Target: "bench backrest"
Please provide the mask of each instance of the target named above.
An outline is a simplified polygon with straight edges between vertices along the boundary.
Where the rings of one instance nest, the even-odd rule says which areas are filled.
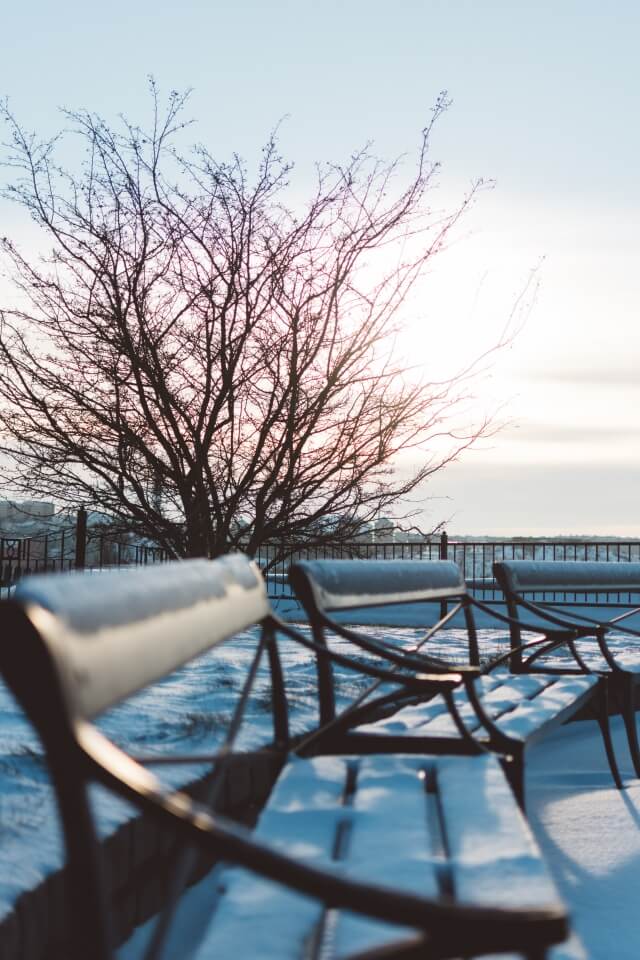
[[[15,591],[14,602],[22,606],[51,657],[71,714],[89,719],[247,627],[265,618],[270,611],[265,586],[256,564],[239,553],[213,561],[199,560],[173,562],[130,571],[39,575],[24,578]]]
[[[466,595],[467,590],[463,575],[455,562],[440,560],[316,560],[297,562],[291,566],[290,580],[297,595],[321,611],[332,612],[366,607],[434,601],[443,601]]]
[[[450,560],[314,560],[296,562],[290,568],[289,577],[293,590],[307,612],[313,632],[319,642],[324,643],[323,629],[325,622],[340,633],[340,627],[327,615],[349,610],[404,604],[440,602],[439,619],[435,625],[425,618],[425,627],[436,630],[440,621],[454,613],[455,608],[447,613],[447,601],[453,601],[463,608],[467,632],[470,665],[476,666],[480,663],[476,627],[464,577],[458,566]],[[332,684],[330,667],[318,660],[318,680],[322,721],[331,720],[332,706],[323,711],[323,705],[332,703]]]
[[[521,655],[518,649],[522,641],[522,634],[519,625],[519,607],[523,595],[533,595],[534,603],[544,602],[544,597],[536,598],[536,594],[564,593],[569,594],[594,594],[610,592],[640,593],[640,563],[596,561],[543,561],[514,560],[494,562],[493,570],[497,583],[503,592],[508,613],[514,619],[509,628],[512,652],[511,669],[518,670],[521,663]]]
[[[628,592],[640,592],[640,563],[622,562],[578,561],[538,561],[515,560],[495,562],[494,572],[500,586],[513,594],[555,592],[578,593]]]

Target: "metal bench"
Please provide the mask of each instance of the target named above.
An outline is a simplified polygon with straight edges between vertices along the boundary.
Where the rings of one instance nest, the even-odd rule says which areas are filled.
[[[615,693],[619,699],[635,774],[640,777],[640,753],[635,715],[636,688],[640,682],[640,642],[636,651],[627,649],[620,655],[611,647],[610,638],[617,635],[637,643],[640,638],[640,631],[631,628],[623,622],[640,612],[640,606],[629,602],[622,612],[607,620],[601,621],[548,599],[549,595],[590,596],[593,602],[602,594],[627,594],[640,599],[640,564],[628,562],[568,561],[496,561],[493,572],[503,593],[510,618],[511,669],[520,672],[529,668],[522,656],[523,631],[527,629],[521,614],[557,630],[567,629],[574,632],[577,640],[576,648],[582,662],[594,670],[608,675]]]
[[[286,689],[276,638],[282,635],[320,655],[321,676],[328,656],[322,647],[273,618],[258,567],[240,555],[212,561],[191,561],[104,575],[70,574],[24,579],[14,599],[2,603],[3,642],[0,646],[0,666],[5,679],[36,728],[44,746],[58,800],[66,847],[71,944],[64,956],[105,960],[113,956],[113,939],[88,784],[95,781],[134,804],[185,844],[227,862],[220,879],[221,891],[197,957],[231,957],[449,957],[517,953],[536,960],[567,935],[567,918],[537,847],[494,756],[313,755],[313,730],[293,739],[289,734]],[[270,667],[274,737],[269,747],[282,759],[283,770],[253,834],[178,791],[166,789],[141,761],[121,751],[96,728],[93,720],[107,708],[255,623],[256,651],[221,750],[210,758],[217,775],[230,757],[261,657]],[[397,677],[381,659],[382,667],[361,663],[366,675],[420,697],[460,684],[460,675],[437,665],[427,674]],[[178,862],[175,894],[186,877],[184,858]],[[357,668],[349,657],[336,654],[331,662]],[[176,897],[172,896],[163,916],[169,918]]]
[[[609,729],[607,680],[581,661],[575,650],[576,630],[550,625],[547,630],[535,629],[545,636],[526,643],[512,635],[512,648],[508,656],[496,658],[483,667],[481,677],[464,670],[462,687],[430,700],[417,701],[407,693],[404,706],[398,694],[379,696],[377,683],[354,709],[334,718],[325,715],[324,749],[370,751],[426,751],[438,753],[479,753],[488,749],[503,757],[505,769],[519,801],[524,808],[524,757],[526,748],[591,704],[595,708],[611,773],[618,788],[622,787]],[[433,637],[442,638],[441,629],[460,613],[465,617],[468,664],[479,664],[479,650],[473,610],[478,607],[512,626],[511,618],[502,616],[470,596],[460,569],[450,561],[355,560],[331,561],[300,561],[290,568],[291,585],[307,612],[317,644],[325,647],[331,634],[347,639],[366,652],[379,652],[381,645],[399,669],[432,669],[440,662],[428,654]],[[435,604],[439,614],[419,645],[410,652],[393,651],[366,635],[335,621],[341,611],[408,603],[421,603],[425,624],[429,622],[429,605]],[[560,670],[540,666],[536,653],[548,649],[567,649],[573,664]],[[516,653],[529,655],[531,663],[519,673],[507,670],[504,662]],[[449,610],[440,617],[441,604],[449,603]],[[460,664],[449,665],[451,669],[462,669]]]

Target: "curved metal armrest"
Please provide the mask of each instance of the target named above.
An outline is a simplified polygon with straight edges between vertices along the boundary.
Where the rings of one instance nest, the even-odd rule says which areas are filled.
[[[491,668],[498,663],[509,659],[514,655],[530,646],[547,643],[549,647],[538,650],[523,664],[529,669],[535,660],[557,648],[566,644],[582,673],[592,673],[591,669],[583,659],[576,646],[576,640],[592,637],[596,639],[608,664],[611,655],[603,650],[604,639],[600,634],[601,627],[595,621],[581,624],[550,615],[542,608],[519,599],[526,609],[545,619],[559,629],[549,629],[543,624],[531,624],[505,614],[501,614],[474,598],[470,598],[472,604],[503,622],[517,626],[519,631],[543,633],[544,637],[541,640],[513,645],[508,653],[496,661],[492,661]],[[612,663],[612,669],[622,669]]]
[[[638,609],[634,609],[624,614],[619,618],[611,618],[610,620],[600,621],[579,613],[572,612],[571,616],[577,620],[581,621],[579,624],[574,622],[573,626],[577,628],[581,627],[592,632],[584,635],[595,635],[595,630],[602,629],[606,632],[613,631],[632,637],[640,638],[640,631],[630,627],[622,625],[620,621],[623,617],[633,615],[638,613]],[[537,610],[539,605],[529,601],[525,601]],[[545,606],[540,607],[541,615],[546,610]],[[550,608],[555,611],[557,607],[550,604]]]
[[[435,634],[435,629],[416,646],[407,650],[398,650],[392,647],[388,647],[376,640],[335,621],[323,614],[323,624],[328,627],[338,635],[364,650],[373,653],[398,665],[410,669],[422,669],[426,667],[436,670],[441,669],[446,672],[452,670],[452,665],[440,658],[419,652],[422,645]]]
[[[431,670],[449,672],[453,666],[439,658],[419,653],[419,649],[439,630],[441,626],[454,616],[460,608],[459,604],[458,607],[432,627],[418,645],[409,651],[398,650],[335,621],[323,611],[319,611],[317,615],[323,626],[327,627],[338,636],[342,637],[365,651],[390,662],[399,667],[411,670],[423,670],[427,668]]]
[[[561,941],[567,934],[566,914],[560,903],[532,909],[500,908],[457,905],[447,899],[435,900],[378,885],[348,879],[337,870],[323,869],[306,864],[254,839],[246,829],[212,813],[181,792],[166,794],[155,777],[136,763],[87,723],[76,731],[90,777],[149,812],[159,821],[182,838],[186,844],[193,844],[219,858],[246,868],[259,875],[320,900],[332,908],[343,908],[392,923],[410,926],[426,932],[430,943],[434,939],[443,951],[436,955],[441,958],[458,956],[462,952],[516,951],[533,942],[545,945]]]
[[[542,638],[517,645],[498,658],[492,660],[485,670],[488,674],[496,667],[508,661],[516,653],[524,651],[534,647],[541,647],[533,655],[526,660],[524,665],[528,666],[536,659],[562,646],[567,645],[582,672],[591,672],[576,651],[574,645],[576,637],[571,631],[548,631]]]
[[[550,608],[528,600],[519,594],[512,594],[517,603],[528,611],[556,626],[575,632],[577,637],[595,636],[595,630],[602,626],[608,626],[577,613],[576,618],[582,622],[578,623],[575,619],[571,619],[565,615],[560,616],[554,607],[552,612]],[[539,631],[544,628],[539,625],[526,625],[518,618],[511,618],[504,615],[498,619],[505,619],[518,625],[521,629]]]
[[[581,624],[575,624],[574,628],[577,640],[587,637],[593,637],[596,641],[604,660],[613,672],[624,674],[629,672],[625,667],[617,662],[607,643],[606,634],[612,630],[628,636],[640,636],[640,633],[629,628],[619,627],[609,621],[603,623],[578,615],[583,620],[588,620],[588,626]],[[578,660],[581,660],[573,647],[572,651]]]
[[[581,614],[571,614],[582,622],[576,622],[565,617],[561,618],[549,613],[547,609],[525,599],[518,597],[518,602],[525,607],[528,611],[545,618],[550,622],[562,626],[573,633],[576,640],[591,637],[595,639],[605,661],[612,671],[623,673],[628,672],[625,667],[619,664],[608,646],[606,639],[606,634],[613,631],[629,637],[640,637],[640,632],[628,627],[622,626],[614,620],[601,622]],[[581,663],[581,659],[574,649],[572,651],[577,660]],[[517,621],[523,629],[527,629],[521,622]],[[551,631],[546,631],[547,635],[551,636]],[[538,626],[538,631],[545,628]]]
[[[334,662],[344,667],[367,675],[379,680],[391,682],[424,692],[426,687],[429,691],[438,692],[438,688],[445,688],[458,685],[462,680],[462,674],[478,675],[480,671],[478,667],[465,665],[461,667],[446,665],[446,672],[443,664],[432,665],[428,660],[419,660],[406,667],[415,671],[416,667],[421,673],[403,674],[397,672],[398,663],[395,670],[380,668],[369,664],[365,664],[346,654],[339,653],[297,632],[287,624],[274,618],[277,630],[283,633],[303,646],[321,656],[327,657]],[[425,669],[437,671],[428,674],[424,673]],[[405,666],[403,662],[399,665]]]
[[[469,596],[469,601],[471,605],[499,621],[510,625],[517,626],[520,630],[538,633],[542,632],[549,633],[545,629],[544,625],[529,623],[522,620],[500,612],[474,597]],[[540,616],[556,626],[572,631],[577,637],[581,626],[570,621],[558,618],[547,613],[541,608],[539,612]],[[538,614],[537,604],[529,605],[528,601],[518,599],[518,602],[524,604],[529,611]],[[584,636],[595,635],[595,631],[585,632]],[[593,626],[597,626],[595,620]],[[584,629],[589,630],[585,625]]]
[[[524,622],[518,618],[514,618],[506,614],[502,614],[470,595],[469,599],[471,604],[502,622],[517,626],[521,630],[528,632],[543,633],[543,637],[536,640],[524,642],[513,646],[504,654],[498,658],[492,659],[484,672],[489,672],[497,666],[509,661],[515,654],[536,646],[541,646],[540,650],[536,651],[526,662],[527,666],[540,657],[561,646],[567,645],[582,672],[591,672],[575,649],[575,640],[583,636],[596,636],[596,631],[592,627],[586,633],[581,626],[562,622],[563,629],[549,629],[539,624],[535,625]],[[559,625],[558,621],[552,620]]]
[[[596,630],[596,637],[600,651],[606,663],[614,673],[625,674],[630,673],[626,668],[618,663],[615,657],[609,648],[605,636],[607,628],[603,627]]]

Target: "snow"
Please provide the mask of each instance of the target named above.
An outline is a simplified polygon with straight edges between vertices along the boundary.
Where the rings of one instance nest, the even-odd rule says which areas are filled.
[[[300,956],[300,945],[310,930],[320,919],[322,909],[319,903],[240,869],[232,869],[224,873],[224,906],[212,932],[205,931],[202,941],[192,960],[207,960],[235,956],[238,948],[238,930],[242,930],[242,947],[244,956],[254,958],[293,959]],[[345,761],[332,757],[324,757],[309,761],[294,761],[288,765],[276,786],[268,809],[260,819],[258,834],[295,856],[315,865],[329,867],[337,823],[343,811],[341,801],[345,779]],[[273,924],[268,921],[274,916],[282,917],[282,923]],[[265,941],[265,928],[269,929],[269,940]]]
[[[220,745],[256,647],[257,632],[245,631],[229,643],[198,658],[99,718],[98,725],[107,736],[126,750],[151,755],[205,753]],[[12,910],[21,892],[34,887],[62,864],[61,839],[55,805],[39,741],[6,688],[0,682],[0,921]],[[316,698],[308,696],[315,688],[315,657],[306,650],[285,641],[281,652],[291,713],[291,733],[301,732],[318,721]],[[268,668],[264,657],[247,711],[247,721],[237,742],[238,749],[251,749],[272,738]],[[101,833],[107,833],[133,814],[133,807],[97,788],[93,796],[99,805]],[[185,783],[204,772],[202,767],[171,767],[155,766],[154,773],[169,786]],[[337,684],[338,703],[352,699],[370,680],[354,674],[344,675]],[[413,641],[422,631],[387,631],[398,639]],[[453,631],[451,648],[458,656],[465,654],[461,637]]]
[[[640,872],[640,782],[634,777],[621,718],[613,717],[612,728],[616,752],[626,784],[625,791],[619,791],[613,786],[595,720],[566,725],[531,750],[528,761],[527,778],[528,815],[535,835],[551,869],[561,894],[570,907],[574,927],[586,946],[591,960],[636,960],[640,954],[640,920],[638,914],[638,879]]]
[[[574,924],[592,960],[636,960],[640,953],[640,925],[637,906],[637,878],[640,872],[640,785],[633,776],[621,719],[616,717],[612,723],[617,752],[628,787],[621,793],[613,787],[596,723],[583,722],[566,726],[529,750],[527,765],[527,806],[532,829],[561,893],[569,905]],[[247,632],[226,646],[204,656],[105,715],[99,724],[106,734],[126,748],[161,755],[175,751],[200,753],[219,742],[255,647],[255,635]],[[32,886],[62,862],[57,820],[39,744],[8,693],[0,686],[0,919],[11,909],[21,891]],[[188,941],[195,945],[208,918],[220,875],[214,872],[186,894],[168,957],[188,958]],[[316,680],[313,656],[287,643],[282,650],[295,731],[316,720],[316,706],[308,696]],[[268,679],[265,663],[261,669],[256,693],[249,705],[249,723],[239,745],[246,749],[270,736],[270,717],[265,695]],[[110,829],[130,813],[130,807],[99,795],[103,831]],[[449,630],[439,648],[430,647],[431,652],[459,657],[467,653],[462,631]],[[411,645],[422,633],[418,628],[373,629],[375,636]],[[363,687],[357,676],[344,674],[338,686],[340,703]],[[482,630],[481,646],[489,654],[504,645],[503,633]],[[130,960],[147,934],[143,927],[121,953],[122,960]],[[179,775],[189,780],[200,768],[179,773],[156,767],[174,783]]]
[[[596,723],[583,722],[566,726],[532,749],[528,758],[527,791],[528,815],[534,834],[562,896],[569,905],[573,924],[591,960],[636,960],[640,952],[640,927],[637,908],[637,880],[640,869],[640,785],[633,783],[630,762],[622,765],[629,783],[623,794],[613,788],[600,743],[600,737]],[[181,904],[165,955],[166,960],[186,960],[203,935],[219,883],[219,874],[214,871],[198,885],[187,892]],[[134,960],[148,936],[150,923],[138,930],[125,949],[120,952],[120,960]],[[612,724],[617,753],[621,761],[625,756],[626,742],[620,718],[613,718]],[[580,947],[573,944],[553,956],[581,956]]]
[[[595,675],[558,679],[545,690],[544,697],[539,697],[520,703],[517,708],[509,712],[498,724],[500,730],[510,737],[525,741],[547,723],[551,722],[565,709],[573,706],[578,698],[588,693],[598,683]]]
[[[478,678],[476,685],[487,715],[497,721],[498,728],[509,737],[523,741],[556,717],[559,712],[574,703],[578,697],[587,693],[597,682],[596,675],[548,678],[541,675],[510,675],[506,669],[497,668],[491,674]],[[359,732],[395,734],[419,738],[424,736],[458,737],[459,733],[442,697],[437,697],[427,703],[407,706],[390,716],[358,727]],[[470,732],[485,733],[463,689],[453,693],[461,716]],[[545,696],[536,696],[543,691]]]
[[[516,804],[495,757],[438,757],[375,755],[361,758],[321,757],[310,760],[295,759],[288,764],[258,825],[256,834],[308,861],[330,867],[336,824],[349,825],[349,840],[341,871],[360,881],[374,881],[437,898],[441,858],[435,796],[425,791],[425,777],[434,774],[440,786],[455,887],[463,900],[480,906],[500,902],[519,907],[555,903],[557,895],[553,882]],[[234,956],[241,929],[244,956],[264,958],[300,957],[300,948],[321,916],[317,904],[243,870],[233,869],[221,877],[227,890],[209,932],[204,931],[202,941],[191,960]],[[331,956],[346,957],[408,934],[412,931],[340,911],[332,911],[329,920]],[[348,806],[342,802],[348,767],[357,766],[357,789]]]

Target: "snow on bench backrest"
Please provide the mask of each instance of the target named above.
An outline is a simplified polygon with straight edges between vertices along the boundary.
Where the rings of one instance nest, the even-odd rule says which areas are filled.
[[[513,593],[550,592],[586,593],[623,592],[640,592],[640,563],[622,562],[578,561],[515,561],[499,561],[494,564],[494,572],[499,583]]]
[[[24,608],[52,655],[70,708],[75,714],[88,719],[244,629],[266,617],[270,610],[264,583],[256,564],[238,553],[214,561],[202,560],[182,561],[114,572],[55,574],[25,577],[15,590],[15,598]]]
[[[460,596],[466,593],[466,585],[460,569],[454,562],[437,560],[316,560],[298,562],[292,565],[289,576],[291,584],[299,597],[311,599],[317,608],[326,611],[334,611],[392,604],[439,600]]]

